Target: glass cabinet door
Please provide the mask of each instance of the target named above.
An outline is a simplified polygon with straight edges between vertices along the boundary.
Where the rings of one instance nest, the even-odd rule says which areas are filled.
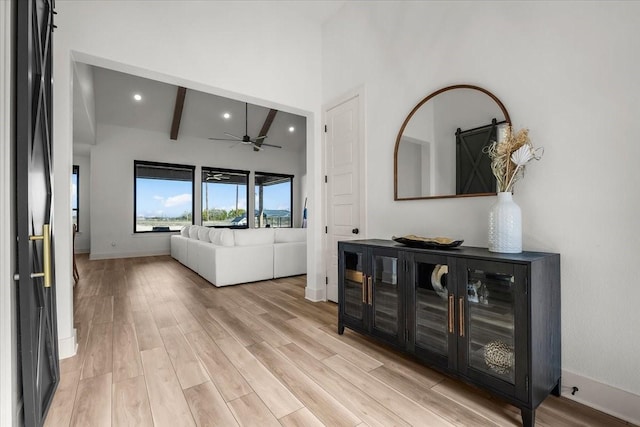
[[[344,272],[344,291],[343,300],[344,314],[357,320],[364,321],[366,299],[365,298],[365,287],[364,264],[363,266],[364,258],[363,253],[352,251],[344,251],[344,261],[345,265]]]
[[[372,283],[371,287],[372,297],[370,304],[372,304],[373,320],[372,329],[390,336],[398,336],[399,332],[400,308],[400,299],[398,283],[398,258],[374,253],[372,256]]]
[[[497,378],[511,384],[515,384],[516,349],[516,298],[515,285],[516,281],[513,272],[502,273],[494,271],[487,271],[475,268],[467,268],[466,295],[467,315],[467,359],[468,367]]]
[[[439,263],[435,260],[418,259],[414,263],[415,278],[414,287],[415,294],[414,319],[414,342],[417,353],[422,350],[446,357],[449,353],[449,333],[453,333],[453,317],[453,293],[449,294],[449,266],[445,263]]]

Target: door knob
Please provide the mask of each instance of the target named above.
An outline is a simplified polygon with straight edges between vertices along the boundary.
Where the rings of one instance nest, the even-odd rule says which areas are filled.
[[[354,228],[353,230],[352,228],[352,232],[353,234],[357,234],[359,233],[359,229],[358,228]]]

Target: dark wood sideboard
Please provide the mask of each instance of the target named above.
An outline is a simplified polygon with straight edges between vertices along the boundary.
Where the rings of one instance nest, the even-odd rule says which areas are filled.
[[[370,240],[339,242],[339,312],[338,333],[342,334],[345,327],[373,337],[402,351],[414,355],[426,364],[447,374],[487,390],[519,408],[524,426],[535,426],[535,408],[551,393],[559,397],[561,382],[560,271],[560,254],[525,251],[519,254],[490,253],[486,248],[464,247],[449,249],[422,249],[405,246],[390,240]]]

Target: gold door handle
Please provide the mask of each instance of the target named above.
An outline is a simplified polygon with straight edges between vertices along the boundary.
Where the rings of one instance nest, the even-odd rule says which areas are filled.
[[[368,304],[371,305],[372,303],[372,277],[370,276],[369,275],[367,279],[368,285]]]
[[[461,296],[459,299],[459,335],[460,337],[464,337],[464,300]]]
[[[51,287],[51,256],[50,233],[50,224],[44,224],[43,227],[42,235],[34,235],[28,237],[30,241],[43,240],[43,272],[39,273],[33,273],[29,275],[32,278],[44,277],[44,287]]]
[[[448,296],[448,332],[450,333],[454,333],[454,310],[455,308],[454,297],[453,293]]]
[[[361,281],[362,287],[362,303],[365,304],[367,303],[366,290],[366,288],[367,276],[363,274],[362,277],[362,283]]]

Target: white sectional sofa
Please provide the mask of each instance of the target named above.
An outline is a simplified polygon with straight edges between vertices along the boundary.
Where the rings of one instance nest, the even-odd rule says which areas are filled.
[[[216,286],[223,286],[302,274],[306,274],[306,228],[297,228],[228,229],[224,228],[218,229],[193,225],[182,228],[180,235],[171,235],[171,256]]]

